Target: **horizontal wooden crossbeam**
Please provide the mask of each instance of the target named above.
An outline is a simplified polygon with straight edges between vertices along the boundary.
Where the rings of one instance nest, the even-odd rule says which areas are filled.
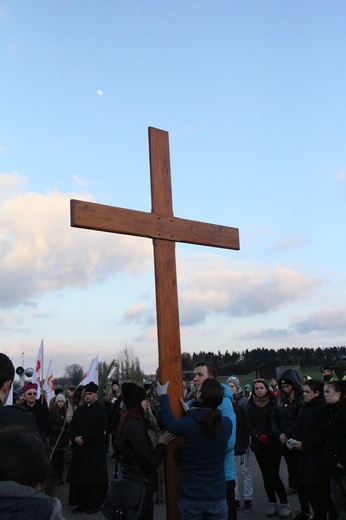
[[[144,212],[77,200],[71,200],[71,225],[75,227],[136,236],[209,246],[228,249],[239,250],[239,232],[236,228],[173,217],[160,216],[152,212]]]

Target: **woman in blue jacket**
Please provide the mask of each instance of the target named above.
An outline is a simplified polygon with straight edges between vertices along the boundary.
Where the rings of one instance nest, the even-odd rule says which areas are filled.
[[[164,385],[157,384],[156,392],[159,397],[163,422],[166,429],[171,433],[184,439],[179,489],[179,520],[188,520],[197,517],[204,520],[227,520],[228,512],[226,497],[225,464],[225,458],[227,447],[232,431],[232,423],[229,418],[222,416],[222,412],[218,408],[224,399],[224,390],[221,384],[214,379],[206,379],[197,391],[196,400],[189,411],[183,418],[175,419],[172,413],[167,392],[169,382]]]

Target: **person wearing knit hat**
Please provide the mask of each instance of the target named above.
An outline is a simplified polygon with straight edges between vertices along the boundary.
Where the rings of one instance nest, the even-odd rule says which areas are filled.
[[[28,382],[23,389],[24,393],[24,397],[25,401],[22,406],[34,415],[39,432],[41,437],[46,445],[50,429],[49,413],[48,408],[46,402],[37,399],[37,391],[38,387],[37,383]]]
[[[51,452],[51,458],[55,471],[57,484],[64,484],[63,476],[64,468],[64,461],[66,449],[68,448],[69,442],[68,425],[66,419],[66,398],[61,392],[52,399],[53,403],[49,411],[50,423],[49,445]]]
[[[31,390],[36,392],[36,396],[37,395],[37,391],[38,387],[37,383],[35,383],[29,382],[24,386],[23,391],[25,393]]]
[[[157,491],[158,487],[158,481],[156,471],[165,456],[166,450],[166,446],[174,437],[168,432],[161,434],[155,447],[154,448],[148,433],[149,421],[146,414],[148,406],[145,389],[133,383],[123,383],[122,388],[122,394],[126,409],[122,413],[119,424],[116,438],[120,461],[122,478],[131,481],[138,483],[147,483],[143,517],[138,512],[138,517],[150,520],[153,518],[153,492]]]
[[[32,414],[28,411],[24,410],[23,406],[12,405],[9,399],[10,392],[15,375],[15,371],[13,363],[7,355],[3,353],[0,353],[0,429],[10,425],[24,425],[34,433],[38,433],[36,422]],[[24,396],[23,391],[22,394]]]
[[[237,509],[240,507],[240,497],[239,476],[241,475],[243,483],[244,512],[251,512],[253,508],[252,504],[253,496],[253,488],[250,461],[251,452],[249,444],[249,436],[247,430],[242,432],[241,437],[243,447],[247,446],[245,453],[244,451],[240,454],[235,453],[234,461],[237,466],[237,476],[235,482],[235,501]],[[233,395],[233,404],[237,419],[237,439],[241,431],[240,424],[246,423],[245,410],[248,402],[248,398],[244,396],[244,392],[240,385],[239,379],[234,374],[227,379],[227,385],[231,388]],[[241,419],[243,419],[243,423],[240,423]]]
[[[104,440],[107,421],[107,416],[105,408],[98,400],[98,387],[94,382],[90,382],[85,387],[84,403],[75,410],[69,426],[69,432],[72,443],[72,456],[66,480],[70,483],[69,505],[76,506],[71,512],[75,514],[86,511],[88,515],[98,512],[107,495],[108,487],[108,471]]]
[[[238,378],[234,375],[233,375],[229,377],[226,382],[230,387],[232,390],[232,386],[234,386],[236,387],[236,391],[239,390],[240,386],[240,383]]]
[[[135,384],[130,382],[131,383],[123,383],[122,388],[122,392],[123,400],[125,404],[127,411],[141,404],[142,401],[146,400],[147,394],[143,388]]]

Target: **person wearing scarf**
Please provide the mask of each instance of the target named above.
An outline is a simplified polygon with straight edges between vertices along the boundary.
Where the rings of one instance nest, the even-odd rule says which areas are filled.
[[[262,475],[264,487],[270,504],[270,506],[266,513],[266,517],[275,517],[278,513],[277,500],[276,495],[279,498],[281,505],[279,517],[283,519],[291,517],[290,507],[288,503],[284,485],[279,474],[281,454],[279,441],[274,438],[270,423],[270,417],[276,400],[270,391],[268,385],[264,379],[255,379],[252,384],[252,393],[249,399],[246,409],[246,414],[250,429],[251,441],[251,449],[254,453]]]

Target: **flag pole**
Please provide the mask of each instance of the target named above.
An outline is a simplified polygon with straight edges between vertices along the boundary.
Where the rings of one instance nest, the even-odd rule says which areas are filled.
[[[41,404],[43,404],[44,397],[43,392],[43,376],[44,378],[43,371],[44,357],[44,353],[43,338],[42,340],[42,359],[41,374],[40,381],[39,381],[41,392]]]

